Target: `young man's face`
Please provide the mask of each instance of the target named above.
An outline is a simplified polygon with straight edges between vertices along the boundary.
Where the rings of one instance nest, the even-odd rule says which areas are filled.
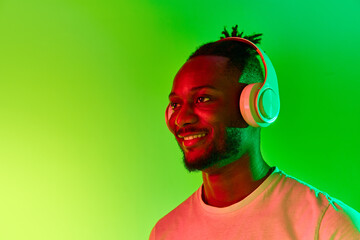
[[[199,56],[193,58],[186,62],[176,75],[174,80],[171,94],[169,95],[170,107],[174,109],[169,121],[169,128],[175,136],[178,143],[184,154],[184,162],[186,167],[189,171],[202,170],[215,165],[224,160],[238,155],[242,136],[240,129],[248,127],[241,115],[239,108],[239,100],[240,94],[245,85],[238,82],[240,71],[234,67],[228,67],[229,58],[217,56]]]

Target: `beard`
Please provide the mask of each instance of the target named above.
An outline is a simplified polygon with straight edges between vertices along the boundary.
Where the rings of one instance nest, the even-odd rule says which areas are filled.
[[[214,140],[212,144],[210,145],[205,153],[199,157],[190,161],[186,157],[185,152],[181,149],[183,153],[183,162],[186,169],[190,172],[200,171],[205,169],[216,165],[221,166],[227,165],[235,157],[239,155],[241,144],[241,130],[238,128],[226,128],[225,136],[221,139]]]

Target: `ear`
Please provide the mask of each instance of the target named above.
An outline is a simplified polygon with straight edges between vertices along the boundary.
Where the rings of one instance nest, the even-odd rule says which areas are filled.
[[[168,128],[173,134],[173,132],[169,125],[169,121],[171,117],[174,112],[171,106],[170,107],[170,103],[166,108],[165,115],[165,120]]]

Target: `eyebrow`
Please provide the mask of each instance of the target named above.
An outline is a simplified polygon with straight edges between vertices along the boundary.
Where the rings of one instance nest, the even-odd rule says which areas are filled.
[[[203,86],[194,87],[190,89],[190,92],[193,92],[204,88],[208,88],[213,90],[217,90],[216,88],[210,85],[201,85]],[[169,95],[169,98],[177,94],[175,92],[171,92]]]

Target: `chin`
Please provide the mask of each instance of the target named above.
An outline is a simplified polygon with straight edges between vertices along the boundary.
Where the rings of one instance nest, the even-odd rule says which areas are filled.
[[[241,139],[238,131],[232,131],[229,129],[227,138],[218,138],[218,142],[211,142],[207,147],[199,148],[195,148],[183,150],[184,158],[184,163],[185,167],[189,172],[196,171],[201,171],[216,165],[220,165],[224,164],[235,157],[238,156],[241,149]]]
[[[217,153],[217,151],[214,151],[213,148],[212,148],[200,151],[189,151],[185,152],[183,151],[184,156],[183,157],[183,161],[186,169],[190,172],[197,171],[201,171],[214,165],[220,161],[222,161],[220,157]]]

